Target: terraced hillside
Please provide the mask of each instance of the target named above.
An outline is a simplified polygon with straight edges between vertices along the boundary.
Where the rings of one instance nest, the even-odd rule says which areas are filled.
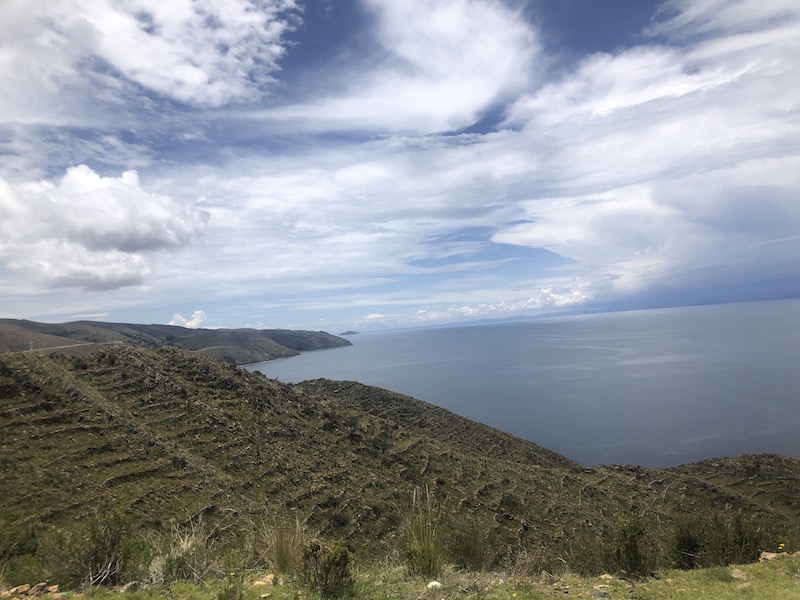
[[[80,321],[61,324],[50,324],[24,320],[0,319],[0,352],[56,350],[71,355],[86,355],[104,346],[124,343],[152,348],[171,346],[197,351],[217,359],[236,364],[245,364],[298,355],[302,351],[332,348],[352,345],[349,341],[322,331],[295,331],[276,329],[192,329],[168,325],[150,325]]]
[[[763,530],[784,538],[798,535],[800,460],[768,456],[739,457],[666,470],[624,466],[584,468],[551,451],[409,397],[351,382],[316,381],[286,385],[189,351],[171,347],[152,349],[116,344],[84,357],[22,353],[0,354],[0,521],[64,524],[99,509],[112,508],[126,512],[145,527],[158,527],[173,519],[183,522],[197,515],[228,522],[255,516],[297,516],[311,532],[349,540],[355,548],[371,548],[373,557],[391,549],[415,489],[427,488],[444,503],[450,514],[479,530],[503,552],[542,551],[555,557],[579,550],[612,533],[633,515],[647,519],[656,542],[672,534],[671,524],[682,515],[716,515],[729,522],[736,514]]]

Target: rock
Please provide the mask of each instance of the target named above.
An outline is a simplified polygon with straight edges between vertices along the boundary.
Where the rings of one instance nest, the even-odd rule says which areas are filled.
[[[12,593],[8,590],[3,590],[1,591],[0,592],[0,598],[10,598],[11,594]]]
[[[442,583],[441,583],[437,581],[432,581],[427,584],[427,589],[438,589],[442,587]]]
[[[48,582],[40,582],[35,585],[28,591],[28,595],[33,596],[38,595],[45,592],[48,586]]]
[[[266,594],[262,594],[259,596],[260,600],[266,600],[266,599],[271,597],[272,594],[270,593],[264,593]]]
[[[15,587],[10,590],[10,595],[26,595],[31,588],[30,584],[24,584],[19,586]]]
[[[275,575],[271,573],[261,579],[254,582],[253,585],[256,586],[271,586],[275,585]]]
[[[731,571],[731,575],[734,579],[745,580],[748,578],[747,573],[737,568],[735,568]]]
[[[47,587],[45,591],[50,594],[58,594],[59,592],[59,587],[56,583],[56,585],[52,585]]]
[[[594,585],[590,594],[594,597],[604,598],[608,596],[609,592],[609,586],[605,584],[601,584],[599,585]]]
[[[776,559],[780,556],[779,553],[776,553],[764,551],[765,552],[762,552],[759,558],[759,562],[763,562]]]
[[[615,577],[609,574],[603,574],[599,576],[600,579],[607,580],[613,580],[614,578]]]

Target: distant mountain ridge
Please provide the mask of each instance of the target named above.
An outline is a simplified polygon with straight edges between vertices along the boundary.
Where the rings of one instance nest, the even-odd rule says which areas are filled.
[[[246,364],[293,356],[305,351],[332,348],[352,345],[349,341],[326,332],[299,331],[279,329],[190,329],[173,325],[115,323],[88,321],[79,321],[60,324],[49,324],[26,320],[0,319],[0,352],[5,352],[58,349],[62,353],[73,355],[92,352],[105,345],[122,343],[153,348],[172,346],[200,352],[213,358],[236,364]]]

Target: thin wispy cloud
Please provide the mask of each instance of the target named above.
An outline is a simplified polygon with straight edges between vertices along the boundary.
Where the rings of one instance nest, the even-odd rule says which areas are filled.
[[[429,323],[561,310],[631,307],[783,297],[800,294],[800,203],[800,90],[796,57],[800,55],[800,9],[794,1],[676,0],[653,4],[650,16],[602,50],[558,60],[570,41],[548,14],[495,0],[402,3],[376,0],[320,7],[288,0],[162,3],[58,0],[39,8],[14,0],[0,6],[4,92],[0,99],[0,278],[8,316],[55,319],[62,315],[91,312],[163,322],[201,300],[210,325],[240,326],[246,323],[345,328]],[[551,39],[563,40],[559,50],[546,46]]]

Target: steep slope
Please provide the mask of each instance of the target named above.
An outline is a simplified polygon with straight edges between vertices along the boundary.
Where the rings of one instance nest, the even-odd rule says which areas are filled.
[[[115,344],[84,358],[15,353],[0,355],[0,520],[65,523],[106,505],[125,511],[147,526],[158,526],[172,519],[185,520],[201,513],[210,519],[266,515],[297,515],[311,531],[351,540],[356,547],[390,546],[409,507],[413,489],[428,487],[458,518],[471,522],[509,553],[523,546],[559,554],[609,534],[632,515],[645,515],[653,524],[655,538],[667,536],[669,524],[680,514],[742,515],[766,529],[789,533],[800,523],[800,508],[792,494],[800,480],[800,460],[771,457],[748,457],[667,470],[622,466],[586,469],[553,452],[411,398],[355,383],[320,380],[290,386],[172,346],[157,350]]]

